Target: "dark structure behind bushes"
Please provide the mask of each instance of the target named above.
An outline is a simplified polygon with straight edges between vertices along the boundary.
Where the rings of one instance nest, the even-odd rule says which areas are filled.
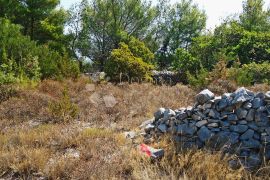
[[[174,86],[172,85],[177,85],[175,84],[180,83],[187,84],[187,80],[186,75],[187,74],[179,72],[165,71],[153,71],[153,75],[152,75],[154,83],[160,85],[164,84]]]

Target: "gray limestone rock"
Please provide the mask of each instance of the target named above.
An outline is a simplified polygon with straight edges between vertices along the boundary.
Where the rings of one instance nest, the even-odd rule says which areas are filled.
[[[186,112],[189,118],[191,116],[193,111],[193,107],[189,106],[186,108]]]
[[[176,116],[176,113],[171,109],[166,109],[164,112],[164,118],[163,116],[164,120],[167,120],[171,117]]]
[[[268,119],[267,115],[261,112],[258,112],[258,110],[255,114],[255,121],[258,121],[256,122],[261,121],[265,121],[263,120]]]
[[[249,121],[253,121],[255,117],[255,110],[254,109],[250,109],[248,112],[247,117],[246,115],[246,120]]]
[[[230,125],[229,121],[221,121],[220,123],[222,127],[229,127]]]
[[[250,139],[242,141],[243,142],[244,148],[250,148],[253,149],[251,148],[258,149],[259,149],[261,145],[259,141],[252,138],[250,138]]]
[[[243,87],[242,87],[238,89],[234,92],[234,98],[232,102],[232,104],[241,104],[252,99],[253,98],[248,90]]]
[[[238,143],[239,141],[239,134],[235,132],[232,132],[228,134],[229,141],[232,145]]]
[[[265,93],[265,99],[266,99],[270,100],[270,91],[269,91]]]
[[[232,125],[231,127],[230,125],[230,130],[234,132],[240,133],[244,133],[248,128],[248,126],[246,125]]]
[[[206,126],[210,128],[215,128],[219,127],[219,124],[217,123],[211,123]]]
[[[232,93],[225,93],[222,95],[222,99],[230,99],[232,95]]]
[[[250,129],[248,129],[245,133],[240,136],[240,140],[246,140],[252,138],[254,134],[254,130]]]
[[[270,134],[270,127],[267,127],[265,130],[265,131],[269,136]]]
[[[134,139],[136,136],[137,135],[136,132],[132,131],[128,131],[130,132],[125,132],[124,134],[126,139]]]
[[[259,138],[261,138],[259,133],[255,131],[253,137],[254,139],[259,140],[261,139]]]
[[[210,128],[211,132],[216,132],[214,133],[219,132],[221,131],[220,128],[211,128],[211,130]]]
[[[238,124],[245,125],[249,123],[245,120],[240,120],[242,121],[238,121]]]
[[[202,117],[197,114],[194,114],[191,116],[193,120],[199,121],[202,120]]]
[[[238,108],[236,111],[236,116],[237,114],[238,119],[245,119],[248,113],[248,111],[242,108]]]
[[[252,155],[248,156],[244,164],[246,167],[246,168],[251,169],[252,169],[256,168],[260,166],[262,162],[262,160],[259,155],[260,154],[250,154]]]
[[[183,125],[178,125],[177,130],[177,134],[182,135],[188,135],[192,136],[197,130],[198,129],[194,126],[190,126],[187,124],[181,124]]]
[[[220,113],[215,110],[216,109],[211,109],[209,113],[209,117],[215,118],[215,119],[220,117]]]
[[[252,102],[252,108],[256,109],[263,105],[263,102],[261,98],[254,98]]]
[[[204,110],[209,109],[212,107],[212,103],[205,103],[203,106],[203,108]]]
[[[147,124],[149,125],[146,125],[144,129],[146,133],[148,133],[155,128],[155,125],[151,124]]]
[[[158,125],[158,128],[161,132],[166,133],[168,128],[167,125],[163,124],[159,124],[161,125]]]
[[[229,103],[228,99],[223,99],[218,103],[217,110],[220,111],[221,111],[226,108],[229,104]]]
[[[252,103],[250,102],[246,102],[245,104],[244,102],[243,108],[248,110],[252,108]]]
[[[256,94],[255,97],[255,98],[259,98],[264,99],[265,97],[264,93],[262,92],[260,92]]]
[[[178,114],[177,114],[176,118],[179,120],[183,120],[187,118],[188,116],[189,115],[185,112],[182,111]]]
[[[259,129],[255,122],[249,122],[248,124],[249,128],[254,130],[257,131]]]
[[[228,162],[229,168],[233,169],[231,170],[236,170],[240,168],[241,166],[241,164],[238,160],[234,159],[233,160],[229,160]]]
[[[212,133],[207,127],[203,126],[204,127],[201,127],[197,134],[198,134],[199,139],[203,142],[207,141],[213,134]]]
[[[150,119],[148,120],[147,120],[143,122],[142,123],[139,127],[141,128],[145,128],[148,124],[152,124],[154,121],[154,119]]]
[[[237,121],[238,119],[237,115],[235,114],[230,114],[227,116],[227,120],[230,121]]]
[[[154,113],[155,120],[160,120],[158,119],[163,118],[165,110],[165,108],[159,108],[159,110],[158,111]]]
[[[207,89],[204,90],[200,92],[200,93],[196,95],[196,100],[199,104],[203,104],[208,101],[212,99],[214,99],[214,94],[210,91]]]
[[[248,168],[257,167],[261,164],[262,158],[258,153],[268,159],[270,159],[270,91],[265,94],[261,93],[254,94],[254,93],[244,88],[240,88],[231,94],[226,93],[219,97],[214,97],[213,93],[207,89],[196,95],[196,101],[194,107],[182,108],[175,111],[168,109],[161,108],[154,114],[155,118],[154,121],[149,121],[140,127],[145,127],[146,136],[144,137],[152,138],[156,136],[161,138],[163,133],[169,133],[180,139],[183,147],[188,148],[197,147],[201,148],[207,145],[210,149],[214,145],[220,144],[224,148],[224,152],[235,153],[240,159],[244,166]],[[231,168],[237,168],[239,162],[232,160],[228,162]],[[265,151],[261,151],[263,147],[269,147]]]
[[[207,124],[209,122],[206,120],[200,120],[202,121],[198,121],[196,124],[196,126],[200,128],[201,127]]]

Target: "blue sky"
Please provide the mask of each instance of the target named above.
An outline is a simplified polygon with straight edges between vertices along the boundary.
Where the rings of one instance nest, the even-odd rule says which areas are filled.
[[[207,28],[212,30],[215,26],[219,25],[222,19],[228,16],[236,14],[241,12],[242,8],[242,0],[192,0],[197,4],[198,4],[200,8],[205,10],[207,14],[208,18],[207,23]],[[61,0],[61,4],[64,8],[68,8],[74,3],[79,2],[82,0]],[[265,0],[265,8],[270,7],[270,0]],[[171,0],[172,3],[177,2],[177,0]],[[155,0],[153,0],[154,3]]]

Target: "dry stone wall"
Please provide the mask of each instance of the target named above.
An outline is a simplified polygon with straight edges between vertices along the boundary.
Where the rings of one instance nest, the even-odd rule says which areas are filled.
[[[237,155],[237,160],[230,160],[229,165],[233,168],[237,168],[241,164],[248,168],[255,168],[259,166],[264,159],[269,160],[270,158],[270,91],[266,93],[255,93],[243,88],[239,88],[233,93],[226,93],[221,96],[216,97],[212,92],[206,89],[196,95],[196,100],[194,106],[175,110],[162,108],[154,113],[154,120],[152,124],[148,124],[145,128],[145,140],[155,137],[162,137],[163,134],[171,134],[174,141],[180,144],[182,148],[202,148],[208,145],[227,153]]]

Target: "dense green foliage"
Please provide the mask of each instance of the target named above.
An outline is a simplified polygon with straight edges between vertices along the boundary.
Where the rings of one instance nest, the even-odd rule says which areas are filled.
[[[181,0],[180,2],[173,5],[169,5],[165,3],[159,6],[160,16],[157,23],[158,25],[156,34],[157,38],[157,42],[159,47],[156,58],[158,62],[160,69],[165,69],[170,67],[177,49],[179,48],[183,48],[188,51],[192,42],[192,39],[201,35],[202,31],[205,27],[206,23],[206,14],[202,11],[195,5],[193,4],[191,0]]]
[[[204,69],[200,69],[198,73],[194,74],[189,73],[188,71],[187,75],[188,83],[193,87],[197,89],[201,89],[206,88],[209,83],[208,79],[209,75],[208,71],[207,71]]]
[[[180,48],[176,50],[175,57],[172,64],[174,69],[177,70],[181,70],[183,72],[188,72],[195,73],[199,70],[201,66],[200,65],[200,61],[192,56],[189,52],[181,48]]]
[[[40,77],[40,70],[39,65],[38,58],[36,53],[37,49],[36,43],[31,41],[28,37],[23,36],[20,32],[20,26],[10,23],[10,21],[6,19],[0,19],[0,45],[1,49],[0,50],[0,84],[5,83],[9,83],[14,82],[18,80],[18,78],[39,79]]]
[[[138,39],[134,38],[135,37],[130,37],[125,41],[127,44],[130,50],[133,54],[134,56],[142,58],[143,61],[147,63],[154,64],[154,54],[147,48],[143,42]]]
[[[243,65],[241,68],[231,68],[229,73],[229,77],[235,81],[238,83],[236,84],[245,85],[251,85],[256,82],[257,83],[265,83],[270,84],[270,64],[269,62],[265,62],[261,64],[252,63]]]
[[[47,78],[77,77],[79,73],[78,71],[77,64],[69,59],[67,56],[62,56],[57,52],[48,48],[47,46],[43,45],[38,45],[28,37],[21,34],[21,26],[13,24],[7,19],[0,19],[0,80],[0,84],[6,83],[10,83],[25,80],[37,80]]]
[[[111,54],[109,61],[107,62],[105,67],[105,71],[109,77],[113,80],[117,80],[121,79],[122,74],[124,79],[128,77],[128,80],[131,81],[132,79],[136,81],[147,80],[151,79],[151,69],[153,69],[152,65],[146,62],[140,57],[135,57],[137,56],[131,52],[133,51],[130,50],[128,45],[124,43],[119,43],[120,47],[118,49],[114,49]]]
[[[243,2],[243,12],[240,16],[240,23],[243,28],[249,31],[260,31],[264,32],[268,31],[269,33],[270,24],[270,20],[269,18],[270,14],[270,10],[264,11],[263,8],[264,3],[263,0],[247,0]]]
[[[213,33],[208,33],[193,39],[192,45],[189,52],[193,57],[201,62],[201,67],[209,71],[213,71],[214,66],[221,60],[226,60],[228,69],[229,67],[233,68],[227,70],[230,72],[227,78],[232,79],[237,83],[243,85],[249,85],[255,83],[259,83],[268,82],[266,70],[267,65],[270,60],[270,17],[270,11],[263,9],[263,0],[247,0],[243,2],[243,12],[240,14],[238,19],[227,19],[220,26],[215,29]],[[238,67],[232,67],[232,66],[236,61],[240,63]],[[198,77],[198,74],[193,77]]]
[[[106,71],[112,80],[119,80],[120,74],[124,74],[130,78],[145,79],[151,78],[151,69],[176,71],[182,74],[182,82],[188,82],[196,87],[204,86],[219,79],[235,81],[240,84],[247,84],[268,82],[268,73],[267,68],[270,61],[270,11],[263,8],[264,0],[243,0],[243,10],[238,17],[228,17],[217,27],[211,31],[206,31],[206,13],[202,10],[191,0],[182,0],[174,4],[166,0],[162,0],[152,4],[149,0],[83,0],[79,3],[74,5],[67,11],[58,6],[61,0],[22,0],[16,1],[0,0],[0,84],[18,82],[25,80],[34,81],[47,78],[61,79],[66,78],[77,78],[81,72],[98,71]]]
[[[48,43],[53,48],[61,51],[64,47],[63,40],[64,42],[64,35],[63,33],[64,29],[64,25],[67,18],[67,12],[63,9],[56,9],[60,2],[60,0],[22,0],[16,1],[4,0],[0,0],[0,17],[8,18],[11,22],[17,24],[21,25],[22,29],[21,31],[23,35],[29,36],[31,40],[36,40],[40,44]]]
[[[84,56],[89,58],[102,70],[106,61],[110,55],[111,51],[118,48],[119,43],[122,41],[123,35],[134,36],[140,38],[144,38],[149,27],[155,16],[155,11],[150,4],[139,0],[138,1],[128,0],[91,0],[89,4],[87,1],[83,0],[78,6],[77,8],[72,9],[72,13],[77,15],[70,19],[69,23],[71,27],[76,27],[77,30],[72,29],[71,34],[73,38],[73,50],[78,51]],[[81,20],[81,24],[77,24],[78,19]]]

